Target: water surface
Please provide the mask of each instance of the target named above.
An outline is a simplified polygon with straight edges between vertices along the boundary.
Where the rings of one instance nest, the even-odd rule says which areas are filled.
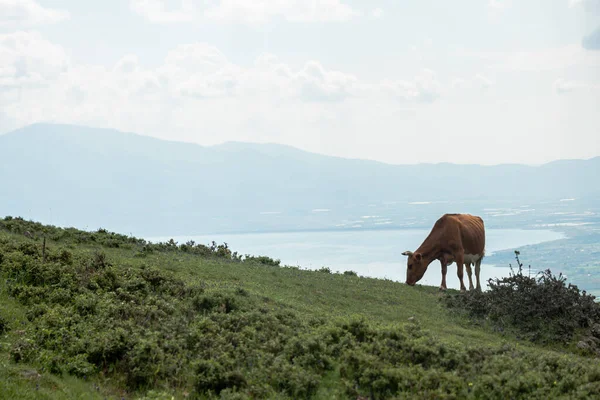
[[[232,250],[241,254],[262,255],[281,260],[281,265],[290,265],[312,270],[327,266],[334,272],[354,271],[363,276],[388,279],[404,282],[406,274],[406,257],[401,255],[404,250],[414,251],[426,237],[430,230],[406,229],[404,230],[389,230],[273,233],[258,233],[204,236],[180,236],[172,238],[180,244],[192,240],[198,243],[208,244],[213,240],[220,244],[226,242]],[[495,251],[560,239],[565,236],[561,233],[545,230],[490,229],[486,230],[486,253],[490,254]],[[482,286],[487,287],[486,282],[489,278],[508,276],[510,270],[508,266],[497,266],[485,264],[485,258],[480,275]],[[433,261],[419,284],[439,286],[441,279],[441,267],[439,261]],[[447,282],[448,288],[459,288],[459,283],[456,273],[456,263],[448,267]],[[146,239],[153,242],[167,241],[172,237],[152,237]],[[465,273],[464,281],[467,286],[468,281]]]

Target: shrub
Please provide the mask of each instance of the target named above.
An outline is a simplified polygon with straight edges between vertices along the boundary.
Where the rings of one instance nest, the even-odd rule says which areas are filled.
[[[234,284],[217,281],[190,283],[158,266],[139,265],[141,260],[125,265],[103,253],[101,249],[112,245],[108,239],[119,241],[119,246],[139,246],[131,254],[147,246],[154,252],[175,252],[198,252],[198,257],[224,257],[219,264],[225,266],[237,256],[222,250],[215,244],[205,248],[188,241],[184,250],[174,242],[158,245],[128,242],[130,238],[113,235],[103,230],[91,233],[43,226],[17,219],[0,220],[0,229],[25,230],[53,235],[69,249],[68,254],[54,243],[47,250],[47,262],[30,246],[21,246],[21,242],[37,244],[34,240],[0,234],[0,273],[8,294],[21,303],[27,321],[15,336],[9,335],[11,360],[51,373],[90,377],[107,381],[116,389],[142,395],[149,389],[144,398],[169,398],[183,391],[184,397],[237,399],[337,397],[381,399],[436,398],[592,398],[600,389],[600,366],[586,359],[538,351],[522,351],[512,346],[472,347],[443,342],[421,329],[416,321],[403,325],[385,325],[341,315],[332,320],[329,314],[314,315],[253,290],[244,290],[238,281]],[[78,241],[91,244],[99,251],[89,256],[87,244],[82,251],[68,245]],[[487,297],[481,297],[476,314],[487,317],[489,306]],[[600,324],[594,324],[589,330],[600,338]],[[264,264],[271,265],[270,259],[260,257],[250,261]],[[454,302],[466,302],[467,295],[454,297]],[[0,317],[0,327],[7,322]],[[594,310],[590,304],[588,317]]]
[[[95,269],[103,269],[107,267],[111,266],[110,262],[108,261],[105,253],[101,251],[96,251],[98,252],[95,252],[90,264],[91,267]]]
[[[240,307],[239,306],[235,296],[222,293],[212,293],[210,294],[202,294],[195,297],[193,303],[195,310],[201,312],[215,312],[213,311],[228,313]]]
[[[265,256],[254,256],[246,255],[243,261],[246,262],[251,262],[258,263],[264,265],[278,267],[280,266],[280,260],[275,260],[269,257]]]
[[[401,327],[369,328],[364,324],[356,322],[336,329],[338,338],[348,337],[343,333],[354,331],[366,336],[364,341],[341,340],[340,372],[348,397],[354,398],[367,397],[374,399],[396,398],[400,399],[421,398],[455,399],[459,398],[518,399],[538,399],[571,397],[582,398],[592,397],[600,387],[600,367],[596,364],[592,365],[586,360],[565,358],[562,354],[541,353],[517,350],[514,346],[505,345],[494,348],[466,347],[441,343],[413,323]]]
[[[90,376],[96,372],[96,367],[87,360],[87,355],[80,353],[66,360],[66,372],[72,375],[80,377]]]
[[[9,330],[9,325],[7,320],[1,315],[0,316],[0,334],[3,334]]]
[[[69,251],[65,249],[61,249],[61,250],[57,252],[53,252],[48,255],[47,260],[50,261],[54,262],[58,262],[64,265],[72,265],[73,261],[73,254]]]
[[[269,374],[272,386],[278,391],[283,392],[294,399],[307,399],[312,397],[318,390],[320,383],[320,376],[309,370],[296,365],[277,360]]]
[[[548,270],[543,271],[532,277],[523,274],[523,265],[519,259],[519,252],[515,251],[519,271],[515,273],[511,264],[511,274],[507,277],[488,280],[489,290],[485,292],[470,291],[465,293],[447,295],[445,299],[449,307],[465,310],[472,317],[479,322],[490,321],[497,330],[512,329],[531,341],[545,343],[555,342],[567,343],[573,339],[576,332],[581,329],[590,329],[594,323],[600,322],[600,305],[594,301],[595,297],[579,290],[576,285],[568,284],[562,274],[555,276]]]
[[[10,354],[14,362],[18,362],[22,361],[27,362],[31,360],[38,352],[38,348],[36,344],[30,339],[20,339],[11,345]]]
[[[13,361],[31,363],[53,373],[89,376],[101,372],[116,377],[129,389],[160,387],[180,387],[191,381],[198,392],[235,398],[272,396],[280,392],[292,396],[306,397],[315,393],[326,370],[331,368],[332,362],[326,353],[326,344],[318,337],[304,337],[305,333],[322,325],[324,321],[305,321],[295,312],[284,307],[258,309],[259,297],[238,286],[229,288],[193,286],[156,267],[120,268],[100,250],[86,257],[61,250],[49,252],[53,261],[43,263],[39,255],[30,254],[29,248],[16,246],[7,252],[2,267],[3,276],[8,277],[8,293],[24,305],[29,326],[10,349]],[[3,249],[8,249],[9,244],[0,244]]]
[[[234,371],[227,360],[202,360],[198,362],[196,369],[196,390],[200,393],[213,392],[217,394],[226,389],[236,389],[243,388],[246,384],[245,377],[238,371]]]

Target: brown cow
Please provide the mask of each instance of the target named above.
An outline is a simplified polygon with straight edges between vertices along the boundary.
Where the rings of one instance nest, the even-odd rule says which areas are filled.
[[[463,280],[463,264],[466,267],[469,279],[469,290],[474,290],[471,275],[471,264],[475,265],[476,286],[477,290],[481,290],[480,279],[480,267],[485,251],[485,232],[483,220],[479,217],[468,214],[446,214],[437,220],[429,235],[415,252],[407,251],[401,254],[408,256],[406,284],[413,286],[422,278],[431,262],[438,259],[441,263],[442,275],[441,290],[446,290],[446,278],[447,266],[456,261],[461,292],[466,290]]]

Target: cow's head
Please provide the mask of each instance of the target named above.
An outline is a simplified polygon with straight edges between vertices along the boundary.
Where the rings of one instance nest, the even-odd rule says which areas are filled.
[[[414,253],[410,251],[406,251],[401,254],[407,256],[408,256],[407,263],[407,267],[406,284],[413,286],[422,278],[427,268],[425,264],[421,253]]]

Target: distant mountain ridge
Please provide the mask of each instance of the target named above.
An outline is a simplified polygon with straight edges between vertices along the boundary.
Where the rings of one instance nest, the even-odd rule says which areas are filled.
[[[131,133],[69,125],[35,124],[0,136],[0,180],[4,189],[0,192],[0,214],[25,216],[51,223],[71,224],[92,229],[108,224],[107,228],[127,232],[162,234],[177,232],[186,234],[254,230],[327,228],[374,205],[377,210],[401,217],[411,216],[400,205],[418,201],[441,202],[450,200],[473,201],[534,201],[575,197],[600,197],[600,185],[594,184],[600,171],[600,157],[587,160],[561,160],[538,166],[511,164],[492,166],[452,164],[428,164],[394,165],[368,160],[348,159],[315,154],[284,145],[231,142],[209,147],[188,143],[168,141]],[[326,216],[313,214],[314,209],[329,210]]]

